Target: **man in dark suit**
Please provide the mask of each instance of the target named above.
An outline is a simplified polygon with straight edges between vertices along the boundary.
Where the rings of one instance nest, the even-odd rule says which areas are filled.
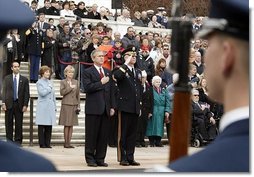
[[[50,23],[49,25],[46,21],[45,23],[45,14],[43,13],[39,13],[38,18],[39,19],[38,22],[38,26],[39,32],[41,32],[43,37],[47,36],[46,35],[46,30],[49,29],[50,29]]]
[[[205,143],[206,142],[207,142],[214,139],[216,135],[216,122],[214,118],[213,119],[213,114],[210,110],[210,106],[209,106],[203,102],[199,101],[199,91],[195,89],[193,89],[192,92],[192,114],[193,118],[192,121],[192,125],[193,127],[196,126],[198,127],[198,130],[202,137]]]
[[[83,74],[83,78],[84,88],[86,94],[85,115],[86,113],[85,122],[85,158],[88,166],[95,167],[99,166],[103,166],[107,167],[109,165],[104,162],[106,156],[109,122],[109,116],[112,116],[114,113],[113,105],[110,98],[110,71],[102,67],[104,60],[104,55],[102,51],[98,50],[94,50],[91,54],[91,57],[94,63],[94,65],[84,70]]]
[[[119,122],[121,125],[121,135],[117,134],[120,136],[120,147],[117,149],[121,151],[118,155],[122,157],[117,159],[120,161],[120,165],[127,166],[131,165],[136,166],[141,165],[134,160],[134,153],[135,149],[137,128],[138,120],[141,110],[141,97],[142,93],[141,76],[141,71],[133,67],[136,62],[136,53],[135,47],[130,47],[123,51],[123,55],[125,62],[121,67],[113,72],[113,77],[117,82],[119,90],[119,96],[117,102],[117,109],[120,111],[121,117],[119,117]]]
[[[97,12],[98,5],[97,4],[93,4],[92,7],[92,9],[89,13],[88,11],[87,18],[92,19],[96,19],[101,20],[101,16],[99,12]]]
[[[0,141],[0,171],[3,172],[53,172],[57,170],[52,163],[43,157],[31,152],[24,150],[17,146],[12,143],[8,142]],[[6,5],[0,7],[0,42],[5,36],[8,29],[16,28],[23,29],[29,27],[35,19],[33,12],[21,2],[17,0],[11,0],[13,1],[5,0],[0,1]],[[23,95],[19,94],[17,99],[23,99],[24,93]],[[11,91],[11,85],[14,85],[9,83],[8,87]],[[1,64],[0,65],[0,72],[2,71]],[[2,79],[0,76],[0,87]],[[19,82],[19,87],[25,83],[20,84]],[[0,57],[0,63],[2,62]],[[11,99],[10,102],[14,102]],[[7,105],[3,106],[7,108]],[[10,14],[11,11],[11,16]],[[0,52],[1,54],[1,49]]]
[[[19,71],[20,67],[18,62],[13,62],[11,68],[13,72],[12,74],[8,75],[4,78],[2,96],[3,97],[2,104],[2,108],[5,112],[5,122],[6,136],[7,140],[12,141],[20,145],[22,144],[23,135],[21,134],[23,133],[22,129],[23,123],[23,113],[28,110],[27,109],[29,100],[29,82],[27,78],[21,75],[20,75]],[[13,141],[13,139],[13,118],[15,121],[15,136]]]
[[[249,0],[212,0],[209,18],[204,23],[202,28],[197,36],[208,40],[209,46],[205,54],[205,58],[204,62],[206,63],[205,74],[209,88],[209,97],[219,102],[224,104],[224,114],[220,121],[219,129],[220,133],[213,143],[209,144],[206,148],[188,157],[182,158],[169,164],[167,171],[190,172],[250,172],[250,156],[249,143],[250,139],[249,132],[249,102],[250,96],[249,91],[250,87],[249,66]]]

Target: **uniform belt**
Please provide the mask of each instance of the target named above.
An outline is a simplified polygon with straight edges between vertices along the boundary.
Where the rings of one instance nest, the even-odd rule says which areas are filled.
[[[13,52],[13,48],[9,48],[7,49],[9,52]]]

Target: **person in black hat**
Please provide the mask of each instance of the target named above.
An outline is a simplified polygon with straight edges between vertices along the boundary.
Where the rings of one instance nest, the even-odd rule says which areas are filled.
[[[168,168],[160,169],[159,171],[195,172],[250,172],[249,131],[249,86],[249,25],[249,0],[212,0],[209,18],[204,24],[197,36],[208,40],[209,46],[205,55],[205,60],[206,66],[205,73],[209,87],[209,97],[224,104],[225,113],[221,119],[219,127],[220,132],[215,141],[199,152],[187,157],[182,158],[169,164]]]
[[[130,166],[128,165],[137,166],[141,165],[134,160],[134,155],[136,140],[136,136],[138,120],[141,109],[141,97],[142,93],[141,76],[141,71],[133,67],[136,62],[136,50],[134,46],[130,46],[121,53],[125,61],[123,65],[114,71],[113,72],[113,78],[116,80],[119,91],[118,93],[117,106],[118,111],[120,111],[119,122],[121,129],[118,130],[119,134],[118,135],[120,139],[120,146],[118,146],[118,160],[120,161],[120,165],[125,166]]]
[[[56,171],[55,165],[43,157],[27,151],[22,149],[13,143],[9,142],[0,141],[0,171],[3,172],[52,172]],[[34,13],[26,6],[18,0],[1,0],[2,5],[0,7],[0,42],[6,36],[6,32],[10,29],[16,28],[21,29],[28,28],[32,24],[35,19]],[[2,57],[0,57],[0,74],[2,70],[2,60],[1,62]],[[19,87],[23,86],[21,82],[18,83]],[[2,77],[0,77],[0,88],[2,81]],[[12,88],[12,81],[9,87]],[[2,55],[1,50],[0,51],[0,55]],[[12,13],[10,16],[10,12]],[[1,106],[5,107],[4,105]]]

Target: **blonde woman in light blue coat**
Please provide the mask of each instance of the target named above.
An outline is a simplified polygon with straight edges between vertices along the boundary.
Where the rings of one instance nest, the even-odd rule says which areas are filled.
[[[52,130],[52,125],[56,125],[56,101],[55,94],[52,81],[50,79],[51,73],[51,69],[47,66],[42,66],[40,69],[39,73],[41,77],[36,83],[38,94],[37,106],[36,111],[36,120],[35,122],[37,126],[38,124],[38,135],[40,148],[53,148],[50,146]]]

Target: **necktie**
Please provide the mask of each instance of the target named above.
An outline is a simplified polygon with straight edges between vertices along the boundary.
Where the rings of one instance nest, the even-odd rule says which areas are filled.
[[[14,93],[13,98],[15,102],[17,99],[17,81],[16,74],[13,81],[13,95]]]
[[[135,78],[134,68],[132,68],[132,73]]]
[[[101,78],[105,77],[104,76],[104,75],[101,68],[99,68],[100,79]]]

